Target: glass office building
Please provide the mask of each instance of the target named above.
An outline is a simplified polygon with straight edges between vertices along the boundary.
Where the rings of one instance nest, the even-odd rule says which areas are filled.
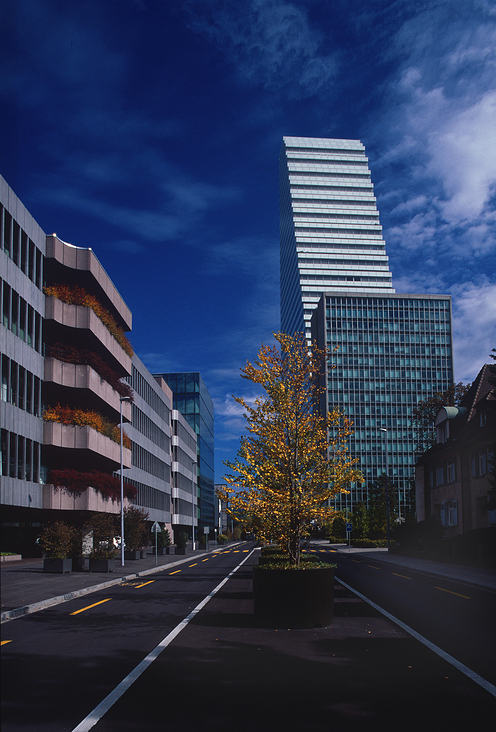
[[[180,412],[185,418],[197,435],[198,463],[198,531],[202,533],[205,526],[214,529],[214,408],[212,400],[201,376],[197,371],[189,373],[168,373],[156,374],[164,379],[173,393],[173,408]]]
[[[439,295],[424,295],[356,296],[343,291],[339,293],[324,293],[312,318],[312,335],[320,348],[338,349],[331,358],[326,373],[326,402],[323,407],[342,409],[355,425],[349,444],[350,455],[359,458],[359,466],[364,476],[364,483],[351,486],[351,495],[337,497],[336,509],[351,508],[359,501],[366,503],[369,485],[386,470],[386,446],[390,484],[395,492],[402,516],[412,506],[414,495],[415,436],[411,424],[412,411],[416,403],[444,390],[453,382],[452,353],[451,297]]]
[[[360,141],[350,140],[290,137],[284,137],[280,158],[280,257],[281,329],[288,334],[305,330],[309,339],[311,315],[324,290],[345,290],[359,294],[364,293],[390,294],[394,292],[369,168],[364,146]]]
[[[302,332],[330,350],[340,347],[331,362],[337,367],[326,373],[327,396],[321,408],[341,407],[354,423],[355,431],[349,442],[350,455],[358,457],[365,483],[351,487],[351,495],[337,498],[336,508],[352,508],[359,501],[366,502],[370,483],[385,471],[387,442],[389,473],[403,510],[412,505],[415,455],[414,435],[410,425],[412,412],[418,402],[447,389],[453,382],[451,304],[450,297],[441,295],[403,295],[395,294],[364,145],[356,140],[284,137],[280,158],[280,253],[281,329],[286,333]]]

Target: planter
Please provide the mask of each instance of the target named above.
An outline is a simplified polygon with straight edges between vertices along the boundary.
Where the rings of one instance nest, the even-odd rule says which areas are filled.
[[[285,569],[264,569],[256,565],[253,569],[253,591],[255,616],[258,623],[266,627],[287,628],[302,628],[325,627],[332,624],[334,596],[334,567],[289,570]]]
[[[89,558],[89,572],[101,572],[106,573],[113,572],[115,568],[115,559],[105,559]]]
[[[124,555],[125,560],[137,560],[141,559],[141,550],[125,550]]]
[[[166,551],[166,554],[171,555],[177,554],[176,553],[176,548],[178,548],[174,545],[169,545],[171,546],[165,547]]]
[[[146,559],[147,555],[147,549],[141,549],[140,552],[140,558],[142,559]]]
[[[49,573],[70,573],[72,570],[72,559],[59,559],[45,558],[43,565],[43,571]]]
[[[175,554],[180,555],[185,555],[188,553],[188,549],[185,547],[177,547],[176,545]]]

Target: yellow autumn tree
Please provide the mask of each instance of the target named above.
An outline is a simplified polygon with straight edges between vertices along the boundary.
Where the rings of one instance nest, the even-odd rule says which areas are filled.
[[[328,522],[336,512],[329,506],[329,502],[336,494],[345,491],[350,482],[363,480],[356,466],[357,460],[350,457],[347,451],[347,440],[352,431],[352,423],[336,408],[325,417],[320,415],[316,407],[320,395],[325,393],[323,374],[329,355],[314,345],[310,350],[303,334],[288,335],[276,332],[275,338],[280,346],[261,346],[257,359],[240,370],[242,377],[260,386],[265,393],[250,406],[241,396],[234,399],[244,408],[248,434],[242,437],[236,461],[224,463],[233,473],[223,477],[228,484],[218,495],[227,503],[230,515],[252,519],[262,540],[277,541],[288,554],[290,563],[299,566],[301,538],[308,534],[312,520]]]

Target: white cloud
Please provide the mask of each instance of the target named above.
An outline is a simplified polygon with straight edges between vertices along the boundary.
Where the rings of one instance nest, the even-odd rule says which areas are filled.
[[[453,316],[455,377],[455,381],[473,381],[483,364],[491,362],[489,355],[492,349],[496,347],[496,284],[486,283],[478,286],[470,282],[452,286],[451,291],[453,298]]]

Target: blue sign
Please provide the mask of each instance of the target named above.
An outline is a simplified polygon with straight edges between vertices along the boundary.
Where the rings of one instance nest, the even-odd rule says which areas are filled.
[[[352,523],[347,523],[346,526],[346,532],[352,532]]]

